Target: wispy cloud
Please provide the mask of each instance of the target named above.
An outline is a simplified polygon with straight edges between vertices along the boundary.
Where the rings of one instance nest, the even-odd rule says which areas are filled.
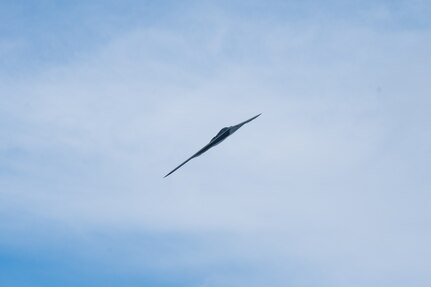
[[[28,273],[36,265],[60,272],[58,277],[31,272],[34,285],[72,280],[61,271],[72,270],[71,274],[85,274],[80,286],[118,285],[193,286],[335,286],[428,285],[427,243],[431,236],[427,228],[430,181],[428,177],[430,136],[427,132],[429,98],[430,50],[429,22],[422,14],[430,8],[425,2],[363,3],[344,4],[333,0],[327,7],[312,1],[294,3],[253,1],[245,5],[235,1],[202,4],[191,1],[182,5],[169,2],[154,6],[136,3],[132,6],[143,12],[142,21],[132,9],[110,4],[98,14],[95,4],[73,7],[70,17],[80,19],[77,23],[60,18],[53,22],[37,17],[36,36],[13,30],[0,43],[0,55],[6,55],[0,79],[0,126],[3,136],[0,143],[0,242],[1,266],[10,266],[4,274],[9,285],[30,286],[15,275],[17,269]],[[191,162],[172,178],[161,179],[165,173],[196,151],[224,125],[234,124],[261,112],[263,116],[206,155]],[[49,40],[57,57],[44,59],[46,45],[37,34],[51,31],[60,37]],[[49,23],[68,23],[64,32],[76,31],[70,38]],[[64,15],[69,15],[65,7],[49,7],[46,16],[60,9]],[[28,65],[18,59],[20,55],[37,58]],[[62,52],[64,44],[72,41],[77,43]],[[88,25],[89,34],[79,32]],[[26,22],[24,31],[30,31],[30,23]],[[60,264],[59,269],[52,269],[55,262]],[[98,32],[105,36],[93,39]]]

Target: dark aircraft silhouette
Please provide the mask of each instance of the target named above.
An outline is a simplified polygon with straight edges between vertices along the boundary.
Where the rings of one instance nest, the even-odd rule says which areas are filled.
[[[239,124],[233,126],[227,127],[222,128],[216,136],[212,138],[210,142],[200,150],[177,167],[166,175],[164,176],[165,178],[174,172],[185,164],[192,159],[201,155],[213,147],[219,144],[245,124],[253,120],[262,114],[259,114]]]

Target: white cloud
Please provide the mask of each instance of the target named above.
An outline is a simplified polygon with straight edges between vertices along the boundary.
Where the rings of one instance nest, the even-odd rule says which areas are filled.
[[[74,63],[50,69],[39,75],[1,84],[5,101],[1,108],[1,126],[6,136],[0,143],[3,164],[0,168],[1,207],[13,223],[0,222],[0,228],[21,229],[10,225],[28,225],[26,217],[34,217],[72,233],[83,241],[95,237],[107,245],[111,244],[110,234],[183,234],[201,244],[199,250],[177,244],[188,252],[175,258],[162,252],[160,268],[211,266],[215,262],[246,264],[256,271],[256,284],[273,280],[272,286],[285,286],[286,282],[301,286],[375,286],[411,283],[424,287],[429,281],[424,255],[431,252],[426,243],[431,238],[426,225],[431,215],[424,203],[428,201],[430,182],[426,175],[430,137],[427,132],[429,97],[429,31],[378,30],[356,24],[337,27],[336,23],[243,22],[219,13],[207,20],[200,19],[205,26],[197,31],[183,27],[138,28],[113,40],[97,53]],[[261,112],[262,116],[207,154],[194,160],[166,180],[161,177],[202,146],[224,125],[234,124]],[[250,285],[243,274],[230,275],[218,266],[215,273],[203,272],[207,278],[203,286]],[[120,258],[140,263],[139,256],[130,256],[114,246]],[[129,248],[139,253],[139,243],[133,243]],[[108,235],[106,240],[96,237],[98,231]],[[161,254],[150,254],[153,259]]]

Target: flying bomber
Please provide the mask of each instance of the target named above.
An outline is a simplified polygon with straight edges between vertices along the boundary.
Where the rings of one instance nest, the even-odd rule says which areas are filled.
[[[212,138],[210,142],[197,152],[170,172],[166,175],[164,176],[165,178],[176,171],[177,170],[185,164],[192,159],[201,155],[213,147],[217,145],[223,141],[228,137],[231,135],[245,124],[255,119],[262,114],[259,114],[239,124],[233,126],[227,127],[222,128],[215,137]]]

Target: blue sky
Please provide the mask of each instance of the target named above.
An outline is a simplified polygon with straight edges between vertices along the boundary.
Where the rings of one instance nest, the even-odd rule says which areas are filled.
[[[0,243],[0,286],[425,286],[431,285],[429,274],[431,203],[429,110],[431,62],[431,3],[424,1],[214,1],[127,1],[1,1],[0,6]],[[264,114],[202,157],[195,159],[165,180],[163,176],[209,141],[222,127],[236,124],[259,113]]]

